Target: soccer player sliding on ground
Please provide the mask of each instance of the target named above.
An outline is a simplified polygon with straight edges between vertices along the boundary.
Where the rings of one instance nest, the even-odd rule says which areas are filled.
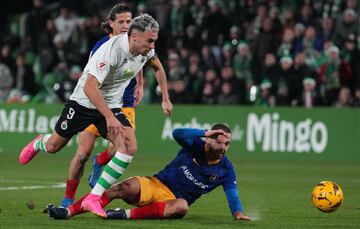
[[[145,176],[135,176],[113,185],[101,195],[101,207],[105,207],[114,199],[121,199],[127,203],[136,206],[136,208],[128,209],[106,210],[107,219],[128,219],[181,218],[186,214],[190,205],[202,195],[210,192],[219,186],[223,186],[224,191],[232,214],[235,219],[244,220],[250,220],[250,218],[243,213],[243,208],[238,195],[236,176],[233,166],[225,154],[229,147],[231,139],[231,131],[225,124],[215,124],[211,130],[205,131],[206,130],[183,128],[174,130],[173,135],[178,144],[182,147],[173,161],[170,162],[163,170],[151,177]],[[49,216],[55,219],[67,219],[85,211],[82,207],[82,202],[86,195],[67,208],[58,208],[53,205],[48,205],[48,212]],[[205,141],[201,139],[205,137]]]

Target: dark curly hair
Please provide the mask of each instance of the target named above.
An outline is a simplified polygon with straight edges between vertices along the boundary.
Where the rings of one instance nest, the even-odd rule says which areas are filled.
[[[109,20],[110,20],[114,21],[116,17],[116,14],[125,13],[129,12],[130,14],[131,12],[131,11],[129,7],[123,4],[117,4],[113,6],[106,19],[106,21],[101,24],[101,29],[105,31],[108,34],[112,33],[112,29],[109,24]]]
[[[231,131],[230,129],[227,125],[219,123],[215,124],[214,124],[211,129],[212,130],[219,130],[219,129],[224,131],[226,133],[230,133],[231,135]]]

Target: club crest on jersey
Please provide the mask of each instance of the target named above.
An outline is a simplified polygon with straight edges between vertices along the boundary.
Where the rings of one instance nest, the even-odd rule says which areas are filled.
[[[131,70],[125,69],[123,74],[123,78],[125,79],[129,79],[133,77],[135,74],[135,72]]]
[[[62,130],[66,130],[68,127],[67,120],[66,120],[62,122],[60,126]]]
[[[98,65],[98,69],[101,71],[103,71],[106,65],[106,63],[104,62],[100,62]]]
[[[210,182],[214,182],[218,180],[219,179],[219,175],[215,174],[214,174],[210,176],[209,179]]]

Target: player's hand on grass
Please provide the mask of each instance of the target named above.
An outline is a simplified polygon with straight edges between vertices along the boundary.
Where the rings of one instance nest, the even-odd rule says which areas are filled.
[[[166,116],[170,116],[172,112],[173,108],[173,106],[170,100],[163,100],[162,103],[162,107],[163,111]]]
[[[242,213],[242,212],[239,211],[234,213],[234,218],[237,220],[244,220],[249,221],[251,220],[250,217],[247,216]]]

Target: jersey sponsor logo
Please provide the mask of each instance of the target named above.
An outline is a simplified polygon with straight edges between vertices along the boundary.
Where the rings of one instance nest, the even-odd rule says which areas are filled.
[[[219,175],[217,174],[212,174],[209,178],[209,180],[210,182],[214,182],[218,180],[219,179]]]
[[[127,79],[128,79],[132,78],[135,74],[135,72],[131,70],[125,69],[123,75],[124,78]]]
[[[105,69],[106,63],[104,62],[100,62],[98,65],[98,69],[101,71],[103,71]]]
[[[186,165],[185,167],[185,165],[180,167],[183,171],[183,173],[187,179],[193,183],[193,184],[202,189],[207,189],[208,187],[209,186],[197,180],[192,174],[187,167]]]

